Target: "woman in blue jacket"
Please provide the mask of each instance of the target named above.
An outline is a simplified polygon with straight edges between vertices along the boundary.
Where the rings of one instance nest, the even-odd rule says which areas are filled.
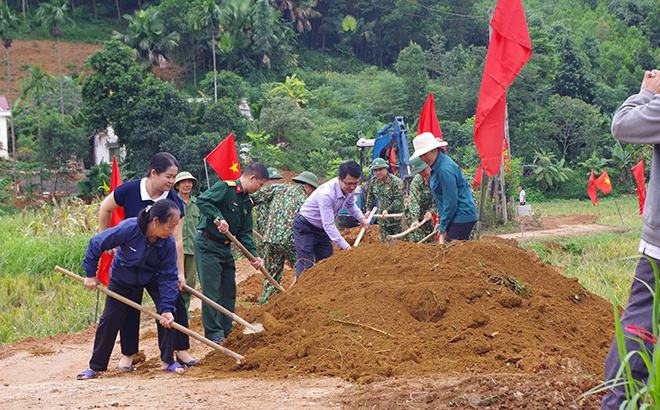
[[[94,236],[90,241],[82,264],[86,274],[85,287],[95,291],[99,282],[96,275],[99,259],[104,251],[117,248],[111,267],[108,289],[140,304],[143,289],[147,290],[155,303],[157,311],[165,318],[158,322],[158,337],[161,354],[161,369],[168,372],[183,373],[186,368],[174,360],[174,343],[176,331],[170,326],[174,319],[175,305],[179,295],[176,245],[172,236],[180,220],[179,207],[172,201],[164,199],[142,210],[136,218],[130,218]],[[96,378],[99,372],[106,371],[108,364],[122,321],[129,306],[120,301],[108,296],[97,328],[90,368],[76,376],[80,380]]]
[[[413,144],[415,151],[410,160],[419,157],[431,168],[431,175],[429,179],[429,183],[440,214],[439,215],[438,231],[444,236],[446,243],[455,240],[469,240],[470,234],[478,218],[476,206],[468,183],[460,167],[445,153],[443,148],[447,143],[435,137],[432,133],[426,132],[414,137]]]

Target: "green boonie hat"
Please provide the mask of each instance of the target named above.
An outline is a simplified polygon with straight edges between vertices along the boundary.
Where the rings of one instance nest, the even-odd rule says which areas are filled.
[[[198,182],[194,176],[191,173],[187,172],[181,172],[176,176],[174,184],[176,190],[176,185],[180,182],[184,180],[192,180],[193,182],[193,189],[198,183]]]
[[[316,188],[318,187],[319,183],[318,179],[316,175],[310,172],[306,171],[305,171],[301,173],[296,177],[292,178],[292,181],[302,183],[307,183],[315,187]]]
[[[410,164],[411,166],[410,171],[412,175],[415,175],[419,173],[429,166],[420,158],[418,157],[411,159]]]
[[[283,178],[276,169],[271,167],[267,169],[269,178],[267,179],[281,179]]]
[[[380,169],[383,168],[387,168],[388,166],[384,159],[380,158],[377,158],[371,163],[370,170]]]

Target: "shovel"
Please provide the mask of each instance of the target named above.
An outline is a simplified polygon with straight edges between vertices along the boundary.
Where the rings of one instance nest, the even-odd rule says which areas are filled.
[[[251,334],[260,332],[265,330],[262,324],[256,322],[252,324],[250,324],[244,320],[220,305],[201,293],[186,285],[184,285],[183,290],[195,296],[210,306],[214,308],[230,318],[245,327],[243,334]]]
[[[420,241],[416,243],[423,243],[437,234],[437,229],[434,228],[433,232],[420,240]],[[444,242],[444,237],[442,234],[439,238],[438,242],[439,244],[443,244]]]
[[[362,238],[366,230],[363,226],[360,231],[353,246],[355,247],[358,245]],[[376,212],[377,208],[378,207],[374,207],[371,212],[368,213],[367,216],[368,223],[370,223]]]
[[[392,235],[387,235],[384,243],[387,245],[392,246],[396,246],[396,242],[393,240],[402,237],[408,234],[414,230],[416,230],[415,229],[411,227],[406,230],[398,234]],[[429,220],[430,219],[425,217],[418,226],[421,226]]]
[[[173,321],[170,326],[196,339],[210,347],[226,355],[235,359],[239,363],[245,357],[221,346],[193,331]],[[112,291],[100,285],[96,288],[103,293],[116,299],[160,321],[164,319],[164,317]],[[55,270],[83,283],[85,279],[56,265]]]
[[[389,214],[389,213],[383,216],[382,214],[375,214],[374,217],[377,218],[401,218],[403,215],[403,213],[397,213]]]
[[[244,254],[251,262],[255,262],[255,257],[246,249],[244,245],[237,240],[234,235],[227,231],[225,234]],[[271,284],[281,292],[285,292],[285,289],[267,272],[263,266],[262,266],[260,270],[261,272],[267,279]],[[217,226],[221,222],[217,219],[213,221]]]

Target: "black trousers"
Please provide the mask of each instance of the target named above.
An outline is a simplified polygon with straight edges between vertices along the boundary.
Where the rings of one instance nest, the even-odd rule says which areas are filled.
[[[310,268],[317,262],[323,259],[328,258],[334,254],[331,240],[325,231],[312,225],[298,214],[293,221],[293,225],[294,240],[296,251],[296,274],[298,279],[303,270]]]
[[[460,223],[452,223],[448,225],[447,230],[447,237],[445,238],[445,242],[449,242],[453,240],[469,240],[471,232],[476,222],[475,220],[474,222]]]
[[[653,267],[651,263],[646,257],[642,257],[639,261],[631,287],[630,295],[624,312],[620,319],[623,329],[627,325],[638,326],[651,332],[653,328],[652,318],[654,294],[645,285],[649,285],[654,290],[655,282]],[[605,373],[604,377],[607,382],[613,382],[621,365],[616,340],[614,338],[605,361]],[[610,388],[611,393],[603,396],[601,410],[611,410],[618,409],[621,403],[626,399],[624,386]],[[649,376],[647,367],[639,354],[634,354],[629,361],[632,376],[635,380],[646,382]],[[638,341],[639,337],[624,330],[624,335],[633,337],[634,339],[625,337],[625,346],[628,353],[632,351],[638,351],[642,348]],[[650,342],[644,340],[644,346],[649,352],[653,352],[654,345]],[[654,259],[656,266],[660,266],[660,261]]]
[[[107,295],[104,310],[101,316],[96,332],[92,357],[89,363],[90,369],[97,371],[106,371],[117,336],[127,312],[131,310],[139,314],[140,311]],[[108,289],[137,303],[141,303],[143,289],[147,290],[158,308],[161,302],[158,283],[154,281],[144,286],[127,287],[110,280]],[[174,346],[176,334],[180,332],[172,328],[168,329],[158,323],[157,327],[161,361],[168,364],[174,363]],[[125,336],[129,339],[139,340],[139,326],[135,326],[133,332],[122,335],[122,342]],[[135,350],[132,354],[137,353],[137,343]]]
[[[136,354],[138,352],[139,341],[140,311],[131,308],[125,313],[125,317],[120,326],[120,342],[122,354],[129,356]],[[188,324],[187,309],[185,305],[185,301],[180,291],[176,302],[174,316],[175,322],[188,329]],[[187,334],[177,331],[175,336],[174,345],[174,350],[186,350],[190,348],[189,337]],[[135,288],[130,296],[125,296],[137,303],[142,304],[143,288]]]

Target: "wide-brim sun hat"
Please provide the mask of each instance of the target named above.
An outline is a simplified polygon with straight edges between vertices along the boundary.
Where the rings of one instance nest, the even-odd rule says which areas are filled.
[[[192,180],[193,182],[193,188],[195,188],[198,183],[196,179],[191,173],[187,172],[181,172],[176,176],[174,184],[175,187],[180,182],[184,180]]]
[[[447,142],[441,140],[436,138],[433,134],[429,132],[425,132],[416,136],[413,140],[413,145],[415,149],[414,154],[410,158],[411,162],[415,158],[416,158],[433,150],[434,149],[443,147],[447,145]]]
[[[370,170],[382,169],[383,168],[388,168],[388,166],[387,164],[383,158],[378,158],[374,159],[370,166]]]
[[[271,168],[266,169],[268,170],[268,179],[281,179],[283,178],[281,174],[277,171],[277,169],[271,167]]]
[[[428,167],[428,163],[427,165],[421,158],[417,157],[410,160],[410,172],[412,175],[416,175]]]
[[[318,177],[314,174],[310,172],[306,171],[305,171],[301,173],[296,177],[292,178],[292,181],[302,183],[307,183],[311,185],[316,188],[318,187],[319,183]]]

